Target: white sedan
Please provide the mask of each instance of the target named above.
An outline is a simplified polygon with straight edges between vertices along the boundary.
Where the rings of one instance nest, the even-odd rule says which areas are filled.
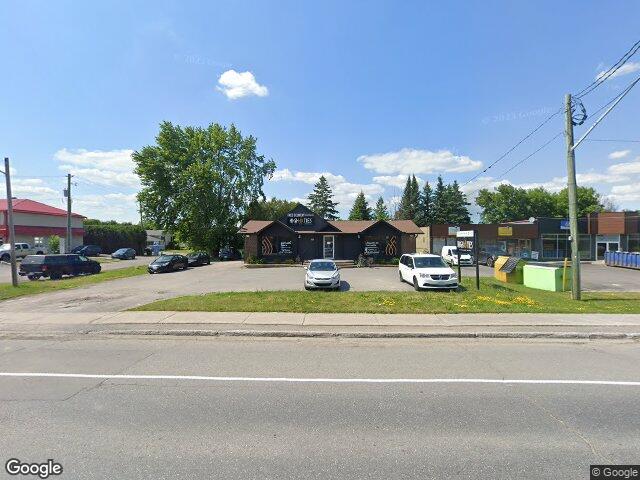
[[[306,290],[315,289],[328,289],[339,290],[341,282],[339,270],[336,264],[331,260],[318,259],[320,260],[311,260],[308,266],[305,267],[306,273],[304,283],[304,287]]]
[[[401,282],[405,281],[411,283],[417,291],[424,289],[440,289],[455,290],[458,286],[458,278],[456,272],[449,267],[440,256],[431,254],[406,254],[401,257],[399,264],[399,276]]]

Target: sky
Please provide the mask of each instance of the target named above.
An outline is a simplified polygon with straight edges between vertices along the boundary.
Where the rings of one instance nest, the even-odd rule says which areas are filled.
[[[308,2],[280,1],[111,1],[107,2],[7,1],[0,3],[3,37],[0,47],[0,156],[11,158],[14,196],[37,200],[62,208],[66,172],[73,173],[74,211],[93,218],[137,221],[139,216],[134,194],[140,189],[130,153],[154,143],[159,123],[166,120],[182,125],[235,124],[244,134],[258,137],[258,152],[276,161],[277,171],[264,185],[266,195],[303,201],[321,174],[328,178],[344,217],[361,189],[372,203],[381,195],[392,207],[409,173],[431,183],[441,174],[446,182],[459,181],[472,201],[479,188],[492,188],[501,183],[560,190],[566,182],[566,148],[562,134],[529,160],[524,158],[564,130],[564,117],[557,114],[538,132],[487,171],[480,173],[562,105],[565,94],[578,92],[623,55],[639,38],[640,2],[543,1],[539,2],[485,1],[446,2],[365,0]],[[621,208],[640,209],[640,87],[635,87],[590,136],[588,140],[575,151],[579,185],[592,186]],[[640,75],[640,52],[616,75],[582,100],[588,114],[595,112]],[[597,117],[591,117],[574,132],[578,138]]]

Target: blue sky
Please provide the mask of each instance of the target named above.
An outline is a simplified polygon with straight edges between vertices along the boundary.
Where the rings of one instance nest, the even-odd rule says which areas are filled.
[[[74,172],[77,212],[104,219],[137,220],[134,197],[138,186],[129,153],[153,142],[159,121],[168,120],[183,125],[236,124],[243,133],[257,136],[259,151],[277,162],[278,173],[265,187],[266,194],[303,200],[320,173],[327,173],[345,215],[353,198],[362,188],[373,202],[380,195],[392,203],[407,172],[432,182],[439,174],[464,184],[560,106],[565,93],[581,90],[638,40],[639,2],[403,2],[381,1],[265,2],[32,2],[2,2],[3,38],[0,47],[3,68],[0,77],[0,153],[12,159],[16,195],[62,206],[63,174]],[[640,143],[587,142],[577,151],[578,184],[593,186],[623,208],[640,208]],[[499,175],[564,128],[559,115],[512,154],[465,187],[471,198],[477,189],[507,181],[517,185],[542,185],[559,190],[565,181],[564,138],[560,138],[504,177]],[[594,133],[591,138],[640,140],[638,117],[640,90],[637,86]],[[594,112],[640,74],[640,52],[620,74],[583,99],[588,112]],[[592,121],[591,117],[575,134],[580,135]]]

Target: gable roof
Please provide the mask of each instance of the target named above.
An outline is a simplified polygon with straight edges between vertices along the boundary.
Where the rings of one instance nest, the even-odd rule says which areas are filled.
[[[28,199],[12,199],[13,212],[38,214],[58,216],[66,216],[67,214],[66,210],[51,206],[43,203]],[[0,211],[7,211],[7,199],[0,199]],[[71,216],[78,218],[87,218],[77,213],[72,213]]]
[[[327,222],[341,232],[346,233],[359,233],[363,231],[373,225],[377,221],[361,220],[328,220]]]
[[[420,234],[425,233],[411,220],[388,220],[387,222],[403,233],[412,234]]]
[[[245,234],[249,234],[258,233],[263,230],[267,227],[274,223],[274,221],[254,220],[249,220],[246,224],[241,227],[238,233]]]

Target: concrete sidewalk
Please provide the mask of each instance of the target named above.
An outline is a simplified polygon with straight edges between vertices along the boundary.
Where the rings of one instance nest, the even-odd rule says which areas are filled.
[[[521,337],[550,336],[554,338],[601,338],[594,335],[604,335],[613,338],[640,338],[640,314],[463,314],[330,314],[306,313],[203,312],[141,311],[133,312],[81,313],[77,312],[25,313],[0,312],[0,334],[64,332],[166,335],[290,336],[405,337]]]

